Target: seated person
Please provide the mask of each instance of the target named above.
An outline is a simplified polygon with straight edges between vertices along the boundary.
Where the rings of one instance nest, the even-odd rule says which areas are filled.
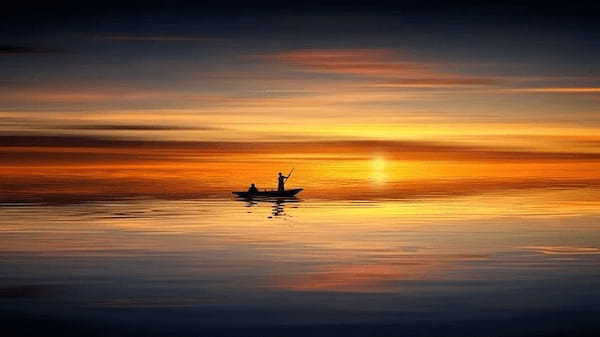
[[[249,193],[254,193],[258,192],[258,190],[254,183],[252,183],[248,190]]]

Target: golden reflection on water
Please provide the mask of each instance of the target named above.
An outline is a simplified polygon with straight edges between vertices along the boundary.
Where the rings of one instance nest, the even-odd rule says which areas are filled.
[[[145,270],[140,272],[152,275],[176,271],[190,278],[200,278],[209,270],[225,280],[224,285],[253,289],[262,288],[292,291],[390,292],[401,291],[397,282],[459,280],[469,277],[469,263],[512,252],[519,252],[538,262],[544,260],[535,252],[548,256],[595,256],[600,248],[600,233],[596,227],[600,206],[597,189],[582,188],[565,190],[550,190],[544,189],[459,197],[407,200],[355,200],[339,201],[315,199],[271,200],[227,200],[219,199],[173,200],[138,199],[59,205],[2,205],[0,221],[1,254],[10,259],[11,254],[41,254],[45,256],[86,257],[102,256],[113,259],[151,255],[156,256],[184,255],[192,260],[187,267],[167,266],[165,270]],[[254,278],[240,284],[238,280],[248,273],[247,268],[251,268]],[[558,270],[562,267],[555,261],[549,266]]]

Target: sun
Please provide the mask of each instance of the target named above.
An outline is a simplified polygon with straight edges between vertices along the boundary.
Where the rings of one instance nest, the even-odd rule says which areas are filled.
[[[387,179],[387,173],[386,169],[388,165],[386,159],[381,156],[375,156],[371,161],[371,174],[370,178],[374,183],[379,185],[385,183]]]

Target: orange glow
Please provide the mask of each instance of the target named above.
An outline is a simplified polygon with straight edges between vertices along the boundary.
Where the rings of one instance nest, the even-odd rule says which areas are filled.
[[[376,265],[372,264],[366,265],[335,266],[324,270],[312,272],[307,276],[303,276],[293,277],[289,280],[277,280],[277,285],[274,287],[288,289],[296,291],[327,291],[350,292],[378,292],[393,291],[394,287],[388,285],[394,281],[405,280],[416,280],[423,279],[433,266],[428,264],[412,263],[414,264],[390,265]]]
[[[544,93],[600,93],[600,88],[596,87],[551,87],[549,88],[524,88],[514,89],[511,91],[518,92]]]
[[[336,198],[411,198],[427,196],[441,196],[466,195],[510,189],[597,186],[600,182],[600,154],[583,154],[579,156],[561,153],[492,151],[474,147],[444,146],[428,143],[382,142],[255,143],[251,146],[242,143],[138,142],[123,142],[114,141],[69,146],[10,146],[0,148],[3,162],[0,172],[6,182],[0,192],[4,198],[37,197],[56,195],[121,196],[149,195],[156,196],[228,196],[230,191],[244,189],[252,182],[263,188],[275,187],[275,173],[295,167],[296,172],[289,186],[300,186],[306,189],[305,196]]]

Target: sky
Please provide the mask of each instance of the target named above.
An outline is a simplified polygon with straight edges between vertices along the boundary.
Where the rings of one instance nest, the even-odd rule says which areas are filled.
[[[323,1],[318,3],[252,2],[206,2],[201,5],[175,1],[77,3],[59,2],[48,5],[7,7],[0,29],[0,200],[61,196],[160,195],[216,195],[257,182],[261,188],[274,184],[275,173],[297,167],[297,184],[328,195],[359,188],[369,196],[385,193],[397,196],[468,193],[474,185],[484,190],[503,188],[564,187],[579,184],[596,186],[600,180],[600,41],[599,6],[583,2],[555,5],[539,2],[511,1],[488,5],[473,1],[446,2],[428,1]]]

